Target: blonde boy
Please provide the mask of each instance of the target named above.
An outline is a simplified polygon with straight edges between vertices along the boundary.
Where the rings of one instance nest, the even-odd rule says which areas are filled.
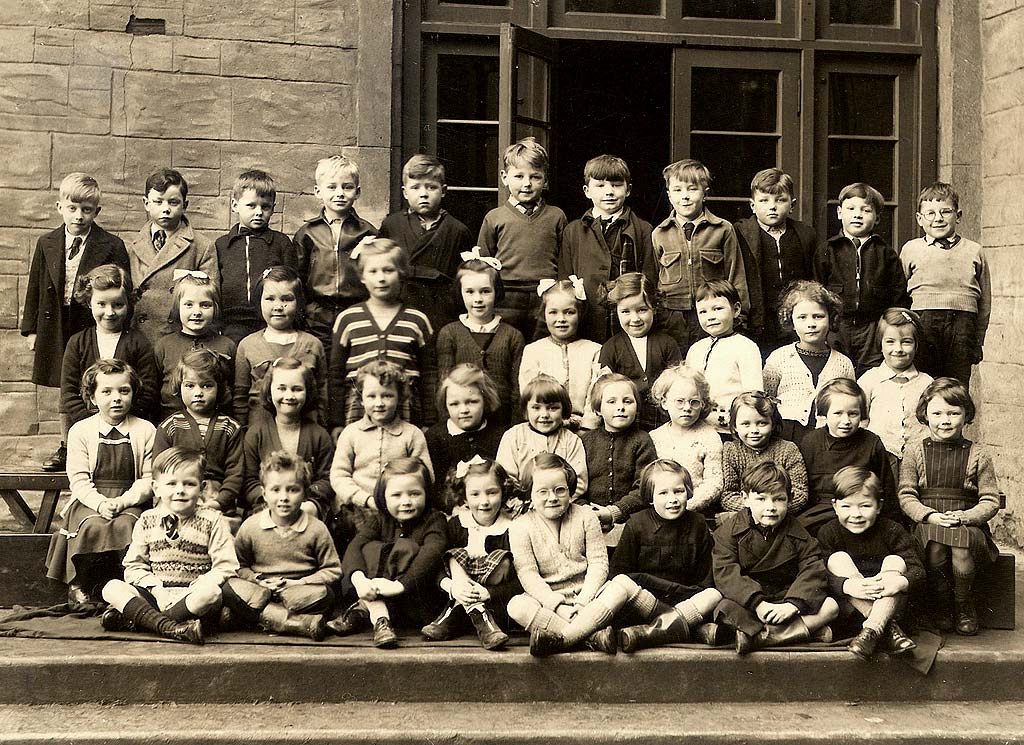
[[[699,161],[687,159],[670,164],[662,171],[673,213],[654,229],[652,238],[655,261],[658,265],[658,289],[663,298],[661,323],[664,330],[675,338],[684,356],[690,345],[704,335],[697,317],[694,298],[698,286],[706,280],[726,279],[738,290],[743,311],[748,312],[750,307],[745,270],[738,241],[731,223],[713,214],[704,206],[711,179],[710,171]]]
[[[60,387],[62,354],[71,336],[93,324],[91,311],[73,300],[77,278],[104,264],[115,264],[127,272],[129,268],[128,255],[121,239],[107,232],[94,222],[100,211],[101,192],[96,179],[84,173],[70,173],[61,181],[56,207],[64,225],[38,238],[32,259],[20,329],[34,355],[32,383],[48,387]],[[63,439],[56,452],[44,461],[43,469],[49,471],[63,471],[66,463],[66,449]],[[66,435],[69,424],[62,414],[62,432]]]
[[[298,261],[298,271],[306,292],[306,318],[311,332],[329,349],[334,321],[340,311],[364,299],[367,293],[359,278],[355,262],[350,257],[351,252],[364,237],[377,235],[376,227],[358,216],[353,206],[361,194],[359,169],[355,162],[344,156],[337,155],[317,161],[314,192],[322,204],[320,213],[300,227],[293,239]]]

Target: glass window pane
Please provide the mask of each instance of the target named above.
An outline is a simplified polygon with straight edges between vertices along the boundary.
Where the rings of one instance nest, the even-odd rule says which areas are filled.
[[[779,72],[769,70],[751,70],[695,67],[692,71],[691,130],[770,132],[777,132]]]
[[[439,55],[437,81],[438,117],[442,119],[464,119],[497,121],[498,117],[498,57],[467,55]]]
[[[865,182],[877,189],[888,199],[894,198],[894,166],[895,142],[830,140],[828,155],[828,196],[832,199],[836,198],[843,187],[855,182]]]
[[[529,137],[534,137],[545,148],[550,149],[550,133],[548,129],[516,121],[513,136],[516,141]]]
[[[778,166],[778,137],[751,137],[716,135],[691,135],[690,156],[708,165],[712,176],[711,192],[716,196],[749,199],[750,190],[749,186],[752,175],[761,169]]]
[[[437,156],[445,166],[448,184],[458,186],[496,187],[498,183],[498,135],[496,126],[480,125],[462,125],[440,124],[437,133]]]
[[[567,12],[649,15],[658,16],[662,15],[662,0],[567,0],[566,7]]]
[[[895,129],[895,90],[896,80],[894,76],[830,73],[829,78],[829,134],[839,134],[881,136],[893,136]]]
[[[706,0],[683,0],[683,17],[743,20],[757,20],[766,21],[775,20],[777,16],[777,5],[776,0],[714,0],[710,2]]]
[[[444,208],[467,226],[473,236],[477,236],[485,214],[497,205],[498,196],[497,192],[447,190],[443,203]]]
[[[550,122],[549,101],[550,91],[549,64],[546,60],[521,51],[517,54],[518,69],[516,90],[517,108],[518,115],[545,122]]]
[[[898,247],[894,242],[895,206],[890,205],[883,208],[883,213],[873,232],[882,237],[890,246]],[[828,203],[827,210],[827,223],[828,229],[827,238],[836,235],[841,231],[841,223],[838,217],[837,210],[838,203],[833,200]]]
[[[729,199],[711,199],[706,202],[706,206],[713,214],[730,222],[733,223],[743,218],[750,217],[751,213],[749,205],[749,200]]]
[[[860,25],[891,26],[895,25],[896,13],[896,0],[830,0],[829,7],[829,22],[835,24],[851,24]]]

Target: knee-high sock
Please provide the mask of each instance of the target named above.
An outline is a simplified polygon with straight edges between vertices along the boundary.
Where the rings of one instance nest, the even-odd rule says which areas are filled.
[[[688,626],[692,629],[696,629],[703,621],[703,615],[696,605],[690,600],[679,602],[675,607],[682,615]]]
[[[866,628],[872,628],[881,633],[893,616],[898,606],[898,602],[895,596],[878,598],[873,603],[870,611],[863,625]]]
[[[578,611],[577,615],[570,621],[562,631],[563,637],[567,645],[572,645],[581,641],[594,632],[608,625],[617,613],[626,603],[630,599],[630,594],[622,585],[615,582],[608,582],[592,601]]]
[[[954,569],[953,595],[956,603],[965,603],[969,602],[973,599],[972,592],[974,576],[974,572],[967,573],[958,571]]]

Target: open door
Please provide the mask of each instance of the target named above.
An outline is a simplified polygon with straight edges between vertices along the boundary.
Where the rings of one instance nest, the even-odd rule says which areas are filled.
[[[749,215],[749,184],[752,176],[763,168],[778,167],[793,175],[802,198],[797,205],[805,208],[804,219],[811,219],[808,208],[812,183],[801,183],[800,140],[800,57],[798,53],[769,51],[758,53],[680,47],[673,52],[672,159],[694,158],[704,162],[711,170],[713,180],[708,202],[713,213],[731,221]]]
[[[499,172],[503,169],[502,154],[507,146],[524,137],[533,136],[550,152],[553,146],[551,135],[552,111],[552,81],[557,55],[557,41],[541,34],[510,24],[502,24],[500,28],[499,57],[499,112],[498,145]],[[503,185],[499,190],[499,205],[509,198]]]

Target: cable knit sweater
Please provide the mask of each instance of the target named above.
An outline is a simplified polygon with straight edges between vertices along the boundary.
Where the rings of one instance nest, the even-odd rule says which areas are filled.
[[[538,513],[532,510],[514,520],[508,532],[516,571],[525,592],[550,610],[569,600],[583,606],[591,600],[607,580],[609,560],[598,517],[588,508],[571,503],[561,519],[557,538],[548,524]]]
[[[780,399],[778,410],[783,419],[793,420],[806,425],[811,421],[815,397],[821,388],[836,378],[856,378],[853,364],[847,355],[832,350],[815,386],[810,372],[801,359],[794,343],[777,349],[771,353],[765,363],[763,373],[765,394]]]
[[[680,429],[670,422],[650,432],[659,458],[673,459],[688,470],[693,481],[694,491],[686,507],[691,510],[701,511],[715,504],[721,496],[723,485],[722,462],[722,441],[714,427],[704,420],[687,429]]]
[[[740,491],[741,477],[745,470],[756,463],[771,461],[786,470],[790,477],[792,485],[792,491],[789,509],[795,513],[801,512],[808,500],[808,486],[807,471],[802,454],[794,443],[774,436],[767,446],[760,450],[754,450],[740,441],[730,441],[723,444],[723,489],[721,503],[723,510],[735,512],[744,508],[744,499]]]

